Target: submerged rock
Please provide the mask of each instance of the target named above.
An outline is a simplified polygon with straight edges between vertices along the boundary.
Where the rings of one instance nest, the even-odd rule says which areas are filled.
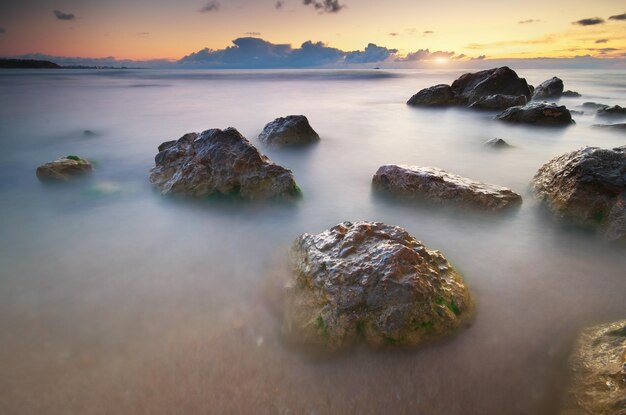
[[[295,146],[308,144],[319,141],[320,137],[313,129],[310,125],[308,119],[303,115],[288,115],[290,116],[278,118],[266,125],[261,133],[258,137],[260,141],[268,145],[283,146]]]
[[[522,95],[518,96],[506,95],[499,94],[495,95],[490,95],[480,98],[469,106],[472,108],[490,110],[500,110],[515,106],[525,105],[527,101],[526,97]]]
[[[447,106],[459,104],[459,101],[449,85],[440,84],[438,85],[423,89],[409,99],[407,104],[413,106]]]
[[[572,98],[577,97],[581,97],[582,95],[576,91],[566,90],[560,95],[563,97],[570,97]]]
[[[574,351],[570,359],[572,378],[569,389],[566,393],[561,415],[583,415],[596,414],[619,415],[626,414],[626,319],[585,329],[579,337]]]
[[[73,178],[83,176],[92,172],[93,168],[90,162],[75,155],[68,155],[70,156],[60,158],[51,162],[46,163],[38,167],[36,171],[37,177],[42,181],[54,181],[58,182],[67,181]]]
[[[375,222],[344,222],[317,235],[303,234],[296,239],[290,250],[290,278],[285,288],[282,333],[290,342],[331,352],[340,350],[362,341],[373,347],[396,345],[413,346],[450,334],[471,317],[472,299],[461,277],[440,252],[428,250],[402,228]]]
[[[610,107],[608,105],[592,102],[586,102],[582,104],[582,107],[588,109],[593,109],[597,110]]]
[[[155,158],[155,166],[151,169],[150,182],[164,194],[180,194],[198,197],[205,197],[215,194],[231,195],[251,199],[262,199],[299,196],[299,191],[291,171],[274,163],[261,153],[233,127],[225,130],[215,129],[207,130],[201,133],[188,133],[178,140],[165,142],[159,146],[159,152]]]
[[[533,94],[533,99],[556,98],[560,97],[563,93],[564,87],[563,82],[559,77],[554,77],[550,79],[545,81],[536,87]]]
[[[547,203],[548,207],[558,215],[577,223],[602,229],[607,240],[625,240],[626,233],[626,145],[612,149],[605,149],[594,147],[587,147],[556,157],[541,167],[535,176],[532,183],[535,194]]]
[[[373,178],[373,185],[377,189],[397,195],[410,198],[421,198],[439,203],[450,203],[462,204],[485,209],[498,210],[510,207],[521,203],[521,196],[507,188],[483,183],[450,173],[440,169],[431,167],[384,165],[379,168]]]
[[[509,108],[496,116],[496,119],[509,122],[542,125],[558,125],[563,126],[572,124],[574,122],[568,109],[564,106],[557,106],[556,104],[540,103],[530,103],[524,106],[518,106]]]
[[[507,148],[511,147],[505,140],[498,138],[494,138],[485,142],[484,145],[488,147],[495,148]]]
[[[597,113],[598,115],[615,116],[626,116],[626,108],[624,108],[618,105],[615,105],[611,107],[607,106],[600,108],[598,108]]]

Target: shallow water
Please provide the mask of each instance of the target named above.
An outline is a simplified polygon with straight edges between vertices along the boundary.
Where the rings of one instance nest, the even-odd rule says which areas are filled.
[[[449,71],[69,71],[0,71],[0,229],[0,413],[150,413],[291,413],[552,414],[556,412],[567,372],[565,362],[577,330],[587,324],[626,317],[625,251],[605,244],[598,235],[559,223],[532,198],[527,185],[537,169],[554,156],[587,145],[613,147],[625,144],[623,133],[593,129],[591,125],[605,121],[591,114],[575,115],[576,125],[563,129],[514,126],[491,121],[493,113],[454,109],[435,110],[408,108],[405,100],[424,86],[453,81],[461,72]],[[432,249],[439,249],[461,271],[477,300],[477,315],[471,326],[446,341],[412,351],[373,352],[364,349],[330,360],[312,360],[280,343],[278,324],[263,300],[264,280],[274,259],[300,232],[318,233],[344,220],[376,220],[402,226]],[[305,198],[294,206],[169,201],[151,190],[147,178],[158,144],[189,132],[234,126],[275,161],[293,170]],[[512,188],[525,197],[521,209],[495,216],[390,201],[372,194],[369,180],[379,166],[386,163],[436,166],[472,178]],[[626,104],[626,78],[623,73],[585,70],[547,71],[518,71],[534,85],[556,74],[584,97],[560,100],[572,110],[585,101]],[[323,140],[313,148],[290,151],[263,148],[255,138],[265,124],[280,115],[305,113]],[[37,164],[73,153],[97,162],[94,178],[69,186],[42,186],[33,174]],[[487,150],[482,142],[495,137],[503,138],[515,147],[501,151]]]

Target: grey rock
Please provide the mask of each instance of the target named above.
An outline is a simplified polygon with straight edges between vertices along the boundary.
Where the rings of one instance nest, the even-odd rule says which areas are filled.
[[[409,99],[406,105],[417,106],[444,106],[457,105],[459,101],[449,85],[440,84],[438,85],[423,89]]]
[[[261,133],[258,137],[260,141],[268,145],[281,146],[296,146],[309,144],[320,140],[319,136],[310,125],[308,119],[303,115],[288,115],[290,116],[278,118],[266,125]]]
[[[290,250],[289,276],[284,289],[284,299],[282,333],[289,342],[329,352],[345,349],[360,341],[373,347],[396,346],[414,346],[451,334],[472,316],[473,304],[470,294],[458,272],[452,267],[440,252],[429,250],[402,228],[375,222],[344,222],[317,235],[303,234],[296,239]]]
[[[581,97],[582,95],[576,91],[566,90],[561,95],[561,97],[569,97],[567,98]]]
[[[528,101],[531,97],[531,92],[525,79],[519,78],[516,72],[505,66],[477,72],[464,74],[452,83],[451,88],[455,94],[463,99],[465,103],[470,104],[483,97],[491,95],[498,95],[525,96]]]
[[[533,94],[533,99],[556,98],[560,97],[563,93],[564,87],[563,82],[559,77],[554,77],[550,79],[545,81],[536,87]]]
[[[569,360],[571,377],[570,386],[565,395],[560,415],[585,415],[596,414],[619,415],[626,414],[626,320],[591,327],[583,330],[578,339],[574,351]]]
[[[582,107],[588,109],[593,109],[597,110],[610,107],[608,105],[592,102],[586,102],[582,104]]]
[[[385,165],[380,167],[373,177],[373,185],[376,189],[407,198],[420,198],[439,203],[450,203],[491,210],[498,210],[518,205],[522,200],[520,195],[507,188],[483,183],[450,173],[440,169],[431,167]]]
[[[497,94],[495,95],[490,95],[480,98],[469,106],[472,108],[490,110],[500,110],[508,108],[514,106],[521,106],[526,105],[527,101],[526,97],[522,95],[517,96]]]
[[[607,116],[626,116],[626,108],[624,108],[618,105],[615,105],[611,107],[608,106],[604,107],[598,109],[597,112],[598,115]]]
[[[601,229],[609,241],[626,240],[626,212],[624,199],[626,198],[626,146],[611,149],[604,149],[596,147],[586,147],[554,158],[539,169],[532,182],[533,190],[538,198],[545,201],[548,207],[559,216],[576,223]]]
[[[62,182],[89,174],[94,170],[90,162],[77,156],[70,155],[39,166],[36,170],[36,175],[41,181],[54,182]]]
[[[214,194],[233,195],[251,199],[290,198],[298,196],[299,191],[291,171],[274,163],[261,153],[233,127],[225,130],[215,129],[207,130],[201,133],[188,133],[178,140],[165,142],[159,146],[159,152],[155,158],[155,166],[151,169],[150,182],[163,194],[178,194],[197,197],[206,197]]]
[[[524,106],[518,106],[509,108],[496,116],[497,120],[515,123],[522,123],[540,125],[568,126],[574,122],[568,109],[564,106],[557,106],[556,104],[540,103],[530,103]]]
[[[494,138],[485,142],[484,145],[488,147],[495,148],[507,148],[511,147],[505,140],[498,138]]]

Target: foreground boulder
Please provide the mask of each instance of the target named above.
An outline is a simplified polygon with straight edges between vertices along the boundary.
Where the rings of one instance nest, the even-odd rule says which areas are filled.
[[[380,167],[374,176],[372,181],[375,188],[392,194],[409,198],[420,198],[439,203],[452,203],[492,210],[499,210],[519,204],[522,200],[520,195],[507,188],[479,182],[435,168],[428,167],[385,165]]]
[[[319,141],[320,137],[313,129],[310,125],[308,119],[303,115],[288,115],[290,116],[278,118],[266,125],[261,133],[258,137],[260,141],[268,145],[281,146],[295,146],[304,145]]]
[[[564,106],[557,106],[556,104],[540,103],[530,103],[524,106],[518,106],[509,108],[496,116],[496,119],[508,122],[541,125],[565,126],[573,123],[570,111]]]
[[[92,172],[93,168],[90,162],[75,155],[68,155],[70,156],[60,158],[51,162],[46,163],[38,167],[36,171],[36,175],[41,181],[58,182],[68,181],[70,179],[83,176]]]
[[[523,95],[518,96],[497,94],[495,95],[490,95],[480,98],[469,106],[472,108],[490,110],[502,110],[514,106],[522,106],[526,104],[528,99]]]
[[[586,329],[580,335],[570,361],[572,376],[569,389],[566,393],[561,415],[583,415],[596,414],[619,415],[626,414],[626,320],[597,326]]]
[[[490,96],[509,96],[518,97],[522,96],[528,101],[531,96],[531,91],[525,79],[519,78],[515,72],[507,67],[500,67],[473,73],[466,73],[453,82],[451,86],[443,84],[423,89],[408,100],[407,105],[420,106],[433,106],[470,105],[483,98]],[[488,100],[492,105],[496,102],[504,104],[503,98],[492,98]]]
[[[536,87],[533,94],[533,99],[558,98],[562,96],[564,88],[563,82],[559,77],[554,77],[550,79],[545,81]]]
[[[546,202],[549,208],[560,216],[577,223],[603,229],[606,239],[613,241],[626,239],[626,145],[612,149],[605,149],[594,147],[586,147],[554,158],[539,169],[532,182],[533,190],[538,197]]]
[[[250,199],[262,199],[292,197],[300,194],[291,171],[274,163],[261,153],[233,127],[225,130],[211,129],[200,133],[190,133],[175,141],[165,142],[159,146],[159,152],[155,158],[155,166],[151,169],[150,182],[164,194],[179,194],[198,197],[205,197],[216,194],[238,196]]]
[[[440,252],[428,250],[402,228],[375,222],[344,222],[317,235],[303,234],[296,239],[290,250],[290,278],[285,288],[282,332],[290,342],[331,352],[344,349],[360,341],[374,347],[395,345],[413,346],[448,335],[468,320],[472,311],[472,298],[461,277]]]

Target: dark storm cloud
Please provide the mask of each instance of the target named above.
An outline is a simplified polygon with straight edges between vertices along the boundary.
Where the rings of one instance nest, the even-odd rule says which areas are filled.
[[[199,11],[203,13],[216,12],[220,10],[221,5],[218,1],[214,0],[211,0],[202,7]]]
[[[274,44],[259,38],[247,37],[235,39],[232,46],[218,50],[204,49],[186,56],[179,60],[180,66],[204,68],[292,68],[315,67],[340,64],[363,64],[383,61],[397,54],[397,49],[390,49],[369,43],[364,50],[354,51],[345,51],[328,46],[321,42],[306,41],[298,49],[286,44]]]
[[[284,1],[280,0],[275,3],[275,9],[282,9],[284,5]]]
[[[606,43],[610,40],[608,39],[599,39],[594,42],[597,44],[601,44]]]
[[[317,10],[328,13],[336,13],[342,10],[346,6],[339,3],[339,0],[303,0],[303,4],[307,6],[311,5]]]
[[[528,24],[541,22],[541,20],[537,19],[526,19],[528,20],[523,20],[518,22],[518,24]]]
[[[395,62],[402,62],[419,61],[430,60],[438,58],[453,58],[455,53],[453,52],[440,51],[430,52],[429,49],[419,49],[418,51],[412,52],[401,58],[397,58]]]
[[[585,18],[571,23],[575,25],[585,26],[589,26],[593,25],[602,24],[604,23],[604,20],[600,18],[596,17],[597,18]]]
[[[609,19],[610,20],[617,20],[621,21],[626,20],[626,13],[622,13],[624,14],[610,16]]]
[[[54,10],[53,13],[57,19],[66,21],[73,20],[75,19],[75,15],[72,13],[66,13],[62,11],[58,10]]]

